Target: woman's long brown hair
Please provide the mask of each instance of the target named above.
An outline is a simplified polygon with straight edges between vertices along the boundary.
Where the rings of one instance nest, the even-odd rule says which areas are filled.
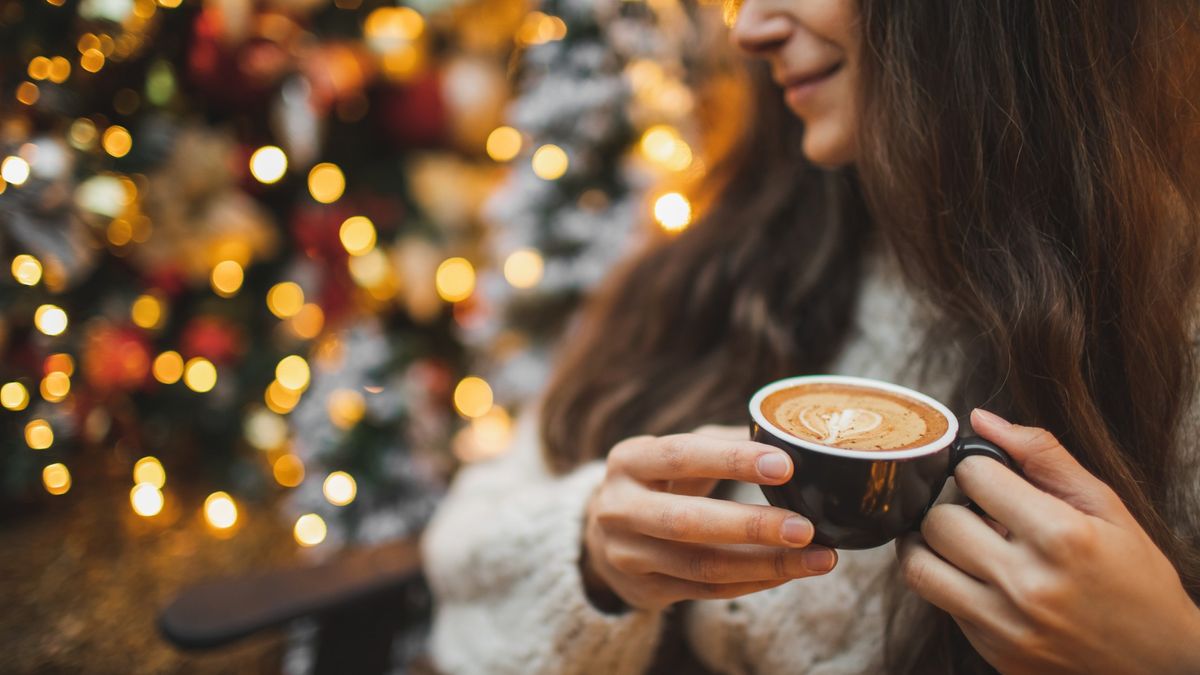
[[[1091,471],[1111,486],[1176,566],[1193,598],[1200,598],[1200,534],[1170,488],[1180,449],[1176,433],[1197,382],[1193,357],[1200,230],[1200,15],[1193,0],[972,0],[860,0],[864,51],[859,161],[854,171],[820,172],[798,157],[800,127],[770,87],[759,86],[754,122],[714,177],[712,204],[693,226],[677,237],[660,237],[620,268],[591,300],[565,343],[543,400],[541,431],[549,463],[561,471],[606,454],[613,444],[631,435],[685,432],[707,423],[745,424],[745,402],[754,390],[775,378],[823,370],[843,344],[859,285],[867,237],[877,237],[897,253],[909,282],[945,316],[927,345],[930,355],[953,344],[971,355],[954,403],[964,409],[983,404],[1019,422],[1048,428]],[[924,608],[923,619],[898,610],[888,654],[891,672],[988,672],[987,668],[946,615]]]

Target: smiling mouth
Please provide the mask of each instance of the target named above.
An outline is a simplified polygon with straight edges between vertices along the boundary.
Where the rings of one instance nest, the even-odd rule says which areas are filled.
[[[841,69],[843,62],[837,62],[828,68],[811,74],[789,78],[781,84],[786,89],[814,84],[830,77]]]

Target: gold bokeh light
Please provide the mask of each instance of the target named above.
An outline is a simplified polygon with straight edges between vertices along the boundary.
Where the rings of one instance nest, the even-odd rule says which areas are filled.
[[[349,254],[353,256],[362,256],[374,249],[377,239],[376,228],[371,220],[363,216],[354,216],[345,220],[339,228],[339,239]]]
[[[321,163],[314,166],[310,171],[308,177],[308,186],[311,196],[317,201],[324,204],[329,204],[335,202],[343,195],[345,188],[345,178],[343,172],[336,164],[328,163]]]
[[[136,514],[143,517],[152,517],[158,515],[162,510],[164,503],[164,497],[160,489],[152,484],[143,483],[135,485],[131,490],[130,495],[131,506]]]
[[[479,417],[487,414],[493,405],[493,393],[489,384],[481,378],[474,376],[468,376],[459,382],[455,389],[453,396],[455,407],[460,414],[469,418]]]
[[[19,411],[23,410],[28,406],[29,400],[29,394],[27,388],[20,382],[12,381],[0,386],[0,405],[11,411]]]
[[[498,162],[506,162],[516,157],[520,152],[523,142],[520,131],[510,126],[501,126],[490,133],[486,142],[486,150],[489,157]]]
[[[213,290],[219,295],[226,298],[233,297],[240,289],[244,280],[244,270],[238,262],[233,260],[224,260],[215,265],[212,271],[210,280]]]
[[[59,402],[65,399],[70,392],[71,384],[70,377],[64,372],[55,371],[47,374],[43,379],[40,386],[40,392],[43,398],[49,402]]]
[[[511,285],[517,288],[525,289],[534,287],[541,281],[544,271],[544,262],[542,256],[534,249],[521,249],[514,252],[507,257],[504,264],[504,276]]]
[[[173,384],[179,381],[183,374],[184,370],[184,362],[180,354],[175,351],[167,351],[158,355],[155,359],[152,366],[152,372],[155,379],[161,383],[166,384]]]
[[[67,328],[69,321],[66,312],[61,308],[55,305],[49,304],[45,304],[38,307],[35,311],[34,322],[39,331],[49,336],[57,336],[63,333]]]
[[[534,173],[540,178],[550,181],[555,180],[563,176],[569,168],[569,158],[565,150],[556,145],[547,144],[540,147],[534,152],[531,162]]]
[[[218,374],[214,364],[204,357],[195,357],[187,361],[184,368],[183,379],[186,386],[195,392],[204,393],[211,391],[215,386],[218,378]]]
[[[263,146],[256,150],[251,156],[249,165],[251,173],[255,179],[265,184],[272,184],[277,182],[285,175],[288,165],[287,158],[282,149],[276,146]]]
[[[218,491],[211,494],[206,498],[204,506],[204,516],[209,525],[218,530],[225,530],[231,528],[238,520],[238,510],[234,501],[226,492]]]
[[[42,419],[34,419],[26,424],[24,432],[26,443],[31,449],[38,450],[44,450],[49,448],[53,445],[54,439],[54,433],[49,423]]]
[[[296,282],[287,281],[274,284],[268,292],[266,300],[268,308],[277,318],[284,319],[291,318],[300,312],[305,302],[305,296],[301,287]]]
[[[41,263],[34,256],[26,254],[20,254],[15,256],[12,262],[11,269],[12,274],[18,283],[27,286],[34,286],[42,279],[43,269]]]
[[[452,257],[442,262],[436,272],[435,281],[437,292],[442,299],[448,302],[458,302],[466,299],[474,292],[476,275],[473,265],[463,257]]]
[[[289,453],[280,456],[273,464],[272,469],[274,478],[281,486],[289,488],[299,486],[303,481],[305,474],[305,468],[303,462],[298,456]]]
[[[352,503],[356,496],[357,492],[356,482],[351,475],[343,471],[335,471],[328,475],[322,485],[322,491],[328,502],[336,506],[344,506]]]
[[[692,211],[690,202],[681,194],[677,192],[671,192],[661,196],[655,201],[653,210],[655,219],[665,231],[676,232],[683,230],[691,223]]]
[[[301,515],[296,521],[293,532],[295,540],[302,546],[309,547],[318,545],[326,539],[327,529],[325,522],[319,515],[312,513]]]
[[[55,463],[47,465],[43,468],[42,475],[43,484],[48,493],[52,495],[61,495],[67,493],[72,485],[71,476],[67,467],[61,463]]]
[[[310,383],[311,372],[307,361],[299,355],[290,355],[285,357],[278,363],[275,371],[276,379],[284,388],[294,391],[304,391]]]
[[[119,125],[113,125],[106,129],[101,138],[101,145],[107,153],[115,158],[120,158],[126,156],[132,148],[132,138],[128,130]]]
[[[159,489],[165,485],[166,477],[165,469],[157,458],[153,456],[148,456],[140,458],[135,464],[132,473],[133,479],[135,484],[150,484]]]
[[[164,303],[155,294],[144,294],[136,298],[131,307],[131,318],[135,325],[145,329],[155,329],[161,325],[164,312]]]

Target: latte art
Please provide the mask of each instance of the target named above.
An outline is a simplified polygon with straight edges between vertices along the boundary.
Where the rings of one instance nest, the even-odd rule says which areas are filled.
[[[863,435],[879,428],[883,421],[883,415],[870,410],[852,408],[841,410],[831,409],[819,406],[809,406],[800,411],[799,418],[802,424],[815,434],[823,437],[820,442],[828,444],[835,444],[840,440]]]
[[[835,448],[882,451],[915,448],[937,440],[946,432],[948,425],[946,418],[934,408],[920,401],[885,390],[853,385],[826,383],[815,383],[795,386],[772,393],[762,403],[762,412],[766,418],[785,432],[804,440]]]

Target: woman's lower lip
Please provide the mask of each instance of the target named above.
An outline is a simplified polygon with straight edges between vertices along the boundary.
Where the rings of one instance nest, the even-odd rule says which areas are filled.
[[[806,80],[800,83],[788,86],[785,90],[785,98],[790,105],[797,106],[802,104],[814,95],[817,89],[818,89],[840,71],[840,66],[819,77]]]

